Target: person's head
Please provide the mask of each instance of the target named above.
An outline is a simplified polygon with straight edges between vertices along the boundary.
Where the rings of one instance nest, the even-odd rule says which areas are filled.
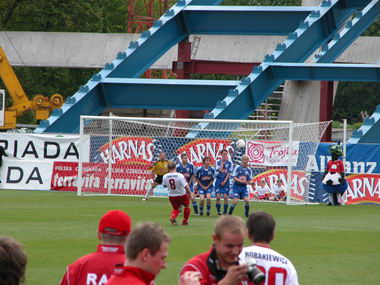
[[[211,165],[211,158],[209,156],[205,156],[202,161],[204,166],[207,167]]]
[[[332,157],[332,160],[338,160],[339,157],[343,155],[343,151],[342,147],[339,142],[338,144],[332,145],[331,145],[329,149]]]
[[[283,184],[281,179],[279,178],[278,178],[276,183],[277,183],[278,186],[281,186]]]
[[[243,155],[241,159],[242,165],[243,167],[247,167],[248,166],[249,158],[247,155]]]
[[[131,230],[131,220],[129,216],[125,212],[118,210],[110,210],[102,216],[99,222],[98,231],[98,237],[102,243],[112,245],[124,245],[127,237]]]
[[[263,187],[266,185],[266,182],[263,178],[260,182],[260,186]]]
[[[25,270],[27,262],[27,257],[21,245],[15,240],[9,237],[0,237],[0,284],[9,285],[18,285],[23,283],[25,278]]]
[[[228,159],[228,151],[225,149],[224,148],[221,152],[221,156],[223,161],[227,161]]]
[[[188,162],[188,157],[186,153],[182,153],[181,156],[181,160],[183,164],[189,163]]]
[[[170,161],[167,166],[169,172],[172,172],[176,170],[176,164],[174,162]]]
[[[170,242],[170,237],[165,232],[161,226],[155,223],[150,222],[147,222],[136,225],[128,237],[125,249],[127,261],[126,260],[127,265],[132,265],[140,268],[157,276],[161,270],[166,268],[166,259],[168,255],[168,246]]]
[[[249,238],[252,242],[257,243],[264,243],[269,244],[274,238],[275,227],[276,223],[272,215],[268,213],[262,211],[258,211],[253,213],[248,217],[247,224]]]
[[[223,264],[227,265],[231,265],[235,263],[238,259],[238,257],[242,250],[244,244],[244,240],[247,234],[247,230],[245,225],[243,221],[240,217],[234,216],[224,216],[220,218],[216,221],[214,229],[214,233],[212,237],[217,254],[218,258]]]
[[[162,161],[166,160],[166,153],[164,152],[160,152],[159,155],[159,160]]]

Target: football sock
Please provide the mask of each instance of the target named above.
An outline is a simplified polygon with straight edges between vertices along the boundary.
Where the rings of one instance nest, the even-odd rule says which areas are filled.
[[[153,190],[153,188],[151,188],[146,192],[145,197],[146,198],[148,198]]]
[[[193,201],[192,204],[195,214],[198,214],[198,205],[196,201]]]
[[[207,209],[206,213],[210,213],[211,205],[212,204],[207,204]]]
[[[329,201],[333,206],[334,204],[333,194],[331,193],[329,193]]]
[[[190,209],[189,207],[185,207],[183,211],[184,216],[183,221],[183,223],[187,223],[190,215]]]
[[[223,214],[226,215],[228,210],[228,203],[224,203],[224,207]]]
[[[203,205],[200,205],[199,209],[200,207],[200,213],[203,214],[203,208],[204,210]]]
[[[249,211],[250,207],[248,203],[246,203],[245,206],[245,217],[248,217],[249,213]]]
[[[233,204],[230,206],[229,213],[227,214],[232,215],[236,205]]]
[[[171,214],[170,219],[176,219],[179,213],[179,210],[172,210]]]
[[[216,204],[217,212],[220,213],[221,208],[221,204],[219,203]]]
[[[338,201],[337,194],[335,193],[333,193],[333,198],[334,204],[333,202],[334,205],[338,205]]]

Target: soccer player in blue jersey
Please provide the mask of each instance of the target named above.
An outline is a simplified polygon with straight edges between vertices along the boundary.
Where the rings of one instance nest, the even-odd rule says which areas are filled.
[[[194,188],[194,177],[196,169],[194,165],[193,164],[189,162],[188,157],[186,153],[182,153],[181,156],[181,161],[176,167],[176,171],[183,174],[189,186],[191,193],[191,200],[195,215],[199,215],[198,211],[198,207],[197,203],[195,199]]]
[[[230,177],[233,170],[233,164],[228,158],[228,152],[225,148],[221,152],[221,159],[216,161],[215,191],[216,193],[216,206],[218,215],[221,215],[221,196],[224,200],[223,215],[227,214],[228,206],[228,202],[230,187]]]
[[[198,190],[200,198],[200,214],[202,217],[203,213],[205,196],[207,199],[207,206],[206,215],[208,216],[210,215],[211,203],[211,193],[213,189],[213,184],[215,172],[214,168],[210,166],[211,164],[211,159],[209,156],[205,156],[202,161],[204,165],[197,169],[195,177],[195,179],[198,185]]]
[[[248,217],[249,213],[249,200],[247,186],[249,184],[251,184],[252,176],[252,170],[248,166],[249,158],[247,155],[243,155],[241,161],[241,165],[236,167],[233,172],[232,176],[234,180],[233,187],[233,196],[234,198],[229,210],[229,215],[233,215],[232,214],[239,199],[244,199],[245,203],[245,216]]]

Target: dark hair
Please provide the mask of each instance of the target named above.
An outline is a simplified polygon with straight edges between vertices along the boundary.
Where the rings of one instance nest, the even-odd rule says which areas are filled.
[[[224,152],[228,153],[227,149],[223,149],[219,152],[222,154],[224,153],[222,152]]]
[[[258,211],[249,215],[247,222],[248,233],[250,238],[255,242],[264,242],[269,243],[273,240],[275,227],[276,223],[272,215],[268,213],[262,211]]]
[[[125,247],[126,255],[127,259],[132,261],[136,259],[139,253],[145,249],[149,249],[150,253],[154,255],[159,251],[162,243],[165,242],[170,242],[170,238],[165,232],[162,227],[158,224],[150,222],[146,222],[137,225],[131,232],[128,237],[127,242]]]
[[[204,157],[203,157],[202,161],[204,164],[206,160],[209,159],[211,162],[211,157],[210,156],[206,156]]]
[[[174,162],[170,161],[167,166],[167,167],[169,171],[175,169],[176,168],[176,164]]]
[[[186,157],[188,157],[187,153],[182,153],[181,156],[181,158]]]
[[[112,235],[104,233],[100,233],[102,241],[106,244],[117,244],[124,245],[126,241],[127,237],[127,235],[120,236]]]
[[[9,237],[0,237],[0,284],[5,285],[18,285],[24,282],[25,276],[25,269],[27,262],[27,257],[25,253],[22,248],[21,244],[15,240]]]

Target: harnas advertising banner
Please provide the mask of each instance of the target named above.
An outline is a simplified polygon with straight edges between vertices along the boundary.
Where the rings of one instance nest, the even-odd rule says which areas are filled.
[[[345,204],[380,204],[380,175],[376,174],[353,174],[346,177],[349,186],[343,197]]]

